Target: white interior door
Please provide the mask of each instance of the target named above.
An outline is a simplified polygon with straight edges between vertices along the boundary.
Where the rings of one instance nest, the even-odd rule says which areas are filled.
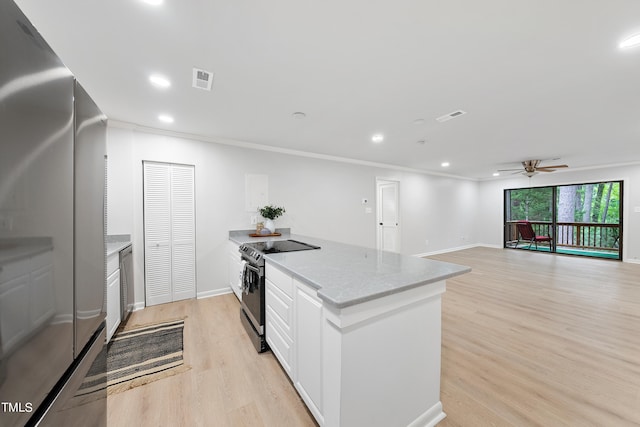
[[[174,301],[196,297],[195,286],[196,281],[195,274],[195,220],[194,179],[194,166],[173,165],[171,171],[171,196],[172,218],[171,226],[172,242],[172,297]]]
[[[378,249],[395,252],[399,252],[400,248],[399,221],[399,207],[398,203],[399,181],[376,180],[377,192],[377,217],[378,221],[377,230],[377,245]]]
[[[196,292],[195,269],[195,227],[194,170],[193,166],[188,166],[149,162],[144,162],[144,225],[145,247],[145,286],[146,306],[155,305],[195,297]]]

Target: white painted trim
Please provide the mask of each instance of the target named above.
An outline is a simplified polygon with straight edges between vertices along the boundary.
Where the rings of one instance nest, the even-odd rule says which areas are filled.
[[[197,299],[202,299],[206,298],[219,296],[231,293],[233,292],[230,286],[225,288],[206,291],[200,292],[197,293]]]
[[[137,311],[141,310],[145,308],[145,303],[144,301],[142,302],[137,302],[134,304],[133,311]]]
[[[421,415],[408,425],[408,427],[431,427],[435,426],[447,416],[442,409],[442,404],[439,400],[438,402]]]
[[[343,333],[347,332],[366,323],[395,313],[407,307],[435,298],[440,298],[446,289],[445,279],[400,292],[392,294],[340,309],[327,304],[324,305],[325,313],[325,318]]]
[[[413,256],[422,258],[424,257],[441,254],[458,251],[471,248],[478,247],[494,247],[500,250],[502,247],[494,245],[480,244],[471,244],[457,247],[448,248],[430,252],[415,254]]]
[[[115,120],[109,120],[108,126],[118,128],[166,136],[168,136],[205,142],[210,142],[244,148],[278,153],[345,163],[409,172],[427,175],[439,176],[468,181],[478,182],[478,179],[443,173],[421,169],[410,168],[397,165],[374,162],[323,154],[270,146],[219,137],[212,137],[194,134],[163,130]]]
[[[466,249],[477,247],[483,247],[499,249],[506,249],[499,245],[488,244],[482,243],[467,245],[466,246],[450,248],[430,252],[415,254],[411,256],[422,258],[430,256],[436,255],[453,252]],[[622,262],[626,263],[635,264],[640,264],[640,259],[625,259],[623,258]],[[594,257],[596,259],[600,258]],[[603,257],[599,259],[604,259]]]

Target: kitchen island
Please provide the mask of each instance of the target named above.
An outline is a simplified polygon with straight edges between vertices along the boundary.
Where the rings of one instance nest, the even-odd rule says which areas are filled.
[[[283,233],[279,239],[293,239],[322,247],[318,250],[266,254],[266,334],[269,345],[319,424],[329,426],[432,426],[445,417],[440,400],[441,310],[441,295],[446,291],[445,279],[471,271],[468,267],[322,240],[309,237]],[[230,240],[238,244],[256,240],[230,234]]]

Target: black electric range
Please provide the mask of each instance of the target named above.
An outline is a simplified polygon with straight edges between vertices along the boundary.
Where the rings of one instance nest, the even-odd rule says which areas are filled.
[[[240,253],[250,255],[255,252],[266,254],[300,251],[307,250],[320,249],[320,247],[295,240],[289,239],[290,240],[269,241],[246,243],[240,246]]]
[[[244,264],[241,287],[242,291],[241,312],[241,320],[254,346],[259,353],[268,350],[264,334],[265,316],[265,265],[263,255],[277,253],[320,249],[319,246],[312,245],[294,240],[280,240],[248,243],[242,244],[239,249]]]

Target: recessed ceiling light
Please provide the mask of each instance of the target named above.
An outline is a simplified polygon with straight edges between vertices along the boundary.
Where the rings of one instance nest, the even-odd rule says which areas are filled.
[[[384,136],[381,134],[374,134],[372,137],[372,141],[375,143],[380,143],[384,140]]]
[[[636,34],[636,35],[630,37],[624,40],[620,43],[619,47],[623,49],[638,46],[640,45],[640,34]]]
[[[292,114],[293,118],[300,120],[306,118],[306,114],[302,112],[295,112]]]
[[[145,3],[150,4],[148,5],[158,6],[162,4],[163,2],[163,0],[141,0]]]
[[[450,163],[448,162],[442,162],[441,165],[443,167],[449,167],[450,165]]]
[[[500,173],[498,172],[494,172],[493,175],[495,177],[500,176]]]
[[[156,74],[149,76],[149,81],[155,86],[161,88],[168,88],[171,84],[169,80],[165,77],[161,75],[157,74]]]
[[[174,118],[171,116],[164,114],[162,114],[158,116],[158,120],[159,120],[166,123],[172,123],[174,122]]]

